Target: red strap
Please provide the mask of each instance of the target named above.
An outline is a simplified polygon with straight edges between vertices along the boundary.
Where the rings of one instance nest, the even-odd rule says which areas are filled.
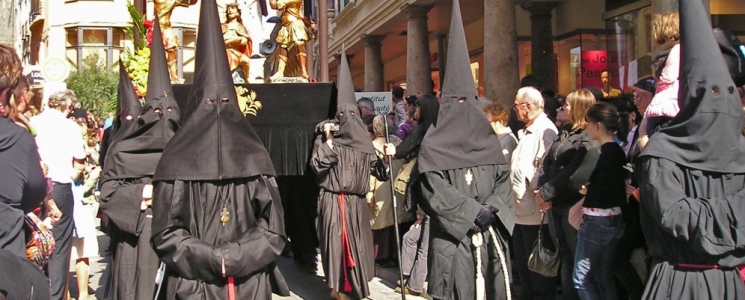
[[[228,277],[228,300],[235,300],[235,290],[234,277]]]
[[[341,222],[341,235],[342,265],[344,268],[343,272],[344,284],[344,291],[348,293],[351,292],[351,285],[349,281],[348,268],[354,268],[355,264],[351,252],[351,248],[349,243],[347,230],[346,225],[346,217],[344,193],[340,193],[338,198],[339,206],[339,214]]]

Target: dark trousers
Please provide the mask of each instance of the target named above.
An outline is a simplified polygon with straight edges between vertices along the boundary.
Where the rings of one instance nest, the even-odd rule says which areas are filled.
[[[421,292],[427,277],[428,272],[427,267],[427,261],[429,242],[430,221],[428,216],[425,216],[420,225],[420,227],[411,229],[404,235],[402,249],[402,268],[405,276],[409,276],[407,283],[410,290],[416,292]]]
[[[643,281],[630,261],[633,251],[637,248],[644,246],[644,237],[641,229],[639,207],[639,203],[635,200],[631,200],[627,206],[623,206],[624,233],[620,240],[616,249],[616,256],[613,268],[615,276],[620,286],[618,286],[620,295],[622,299],[628,298],[632,300],[637,300],[642,298],[645,286]]]
[[[582,224],[579,229],[573,281],[582,300],[593,300],[597,299],[610,300],[619,299],[613,272],[616,248],[624,230],[624,223],[621,215],[602,217],[584,215]]]
[[[47,268],[48,276],[51,282],[51,300],[60,300],[64,298],[70,265],[72,236],[74,224],[73,219],[73,212],[74,202],[71,188],[71,184],[63,184],[54,182],[53,189],[51,194],[52,198],[62,213],[62,216],[59,222],[51,228],[55,239],[55,248],[53,254],[48,263]]]
[[[516,224],[513,231],[514,254],[519,278],[522,286],[522,291],[520,294],[520,299],[524,300],[549,299],[554,300],[556,292],[556,278],[543,276],[528,269],[528,260],[534,244],[538,237],[539,228],[543,229],[543,245],[547,248],[553,250],[554,248],[548,225],[524,225]]]
[[[552,229],[552,233],[554,240],[558,240],[560,250],[561,260],[560,275],[562,291],[562,300],[578,300],[579,296],[574,286],[572,277],[573,275],[574,259],[576,251],[578,231],[569,222],[569,212],[571,207],[565,208],[554,208],[550,209],[551,217],[549,224]]]

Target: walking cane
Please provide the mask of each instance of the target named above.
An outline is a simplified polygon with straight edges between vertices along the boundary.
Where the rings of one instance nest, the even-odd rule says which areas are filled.
[[[160,262],[160,264],[156,274],[155,283],[157,286],[156,292],[154,298],[154,300],[158,300],[162,285],[165,275],[165,269],[166,267],[164,262]]]
[[[389,174],[390,186],[392,197],[393,211],[394,219],[395,237],[397,249],[397,253],[400,282],[401,282],[401,295],[403,300],[407,299],[406,298],[406,291],[401,260],[401,250],[398,220],[397,206],[397,202],[394,187],[394,182],[393,173],[391,167],[393,157],[388,155],[388,165],[387,169]],[[384,117],[384,125],[386,145],[389,143],[389,136],[387,119],[387,115],[383,115]]]

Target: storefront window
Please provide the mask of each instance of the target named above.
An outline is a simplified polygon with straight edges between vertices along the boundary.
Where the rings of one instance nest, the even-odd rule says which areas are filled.
[[[607,45],[610,52],[617,53],[619,59],[612,64],[610,68],[618,71],[618,77],[617,88],[624,90],[638,81],[638,79],[652,74],[651,64],[652,60],[653,45],[651,41],[651,29],[652,11],[651,7],[647,7],[634,11],[606,20],[606,29],[616,33],[609,36]]]
[[[98,56],[98,64],[104,66],[109,69],[119,60],[119,55],[123,49],[123,33],[121,28],[100,28],[81,27],[77,28],[71,28],[67,29],[66,55],[69,61],[79,70],[83,67],[83,62],[87,57]]]

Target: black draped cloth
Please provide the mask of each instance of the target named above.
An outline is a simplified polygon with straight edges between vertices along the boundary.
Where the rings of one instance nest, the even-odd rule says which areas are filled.
[[[167,299],[225,299],[228,293],[226,277],[235,277],[236,299],[271,299],[272,292],[289,296],[289,290],[274,260],[281,254],[285,244],[283,215],[281,203],[272,199],[279,199],[277,186],[274,178],[261,175],[255,177],[209,181],[191,181],[173,180],[156,182],[155,191],[153,230],[154,234],[152,242],[161,259],[167,266]],[[223,224],[221,218],[225,207],[229,213],[229,220]],[[222,263],[226,269],[223,276]]]
[[[636,167],[641,176],[641,223],[653,263],[644,299],[745,299],[745,286],[736,266],[745,265],[745,227],[739,226],[745,216],[745,174],[725,174],[697,170],[660,158],[642,157]],[[706,266],[702,269],[680,267],[679,263]]]
[[[18,257],[16,254],[4,249],[0,249],[0,280],[0,299],[6,299],[10,300],[15,299],[44,300],[50,299],[50,294],[49,281],[40,268],[25,257]]]
[[[109,220],[109,235],[114,246],[110,273],[112,277],[113,291],[112,299],[149,299],[154,296],[155,288],[155,276],[159,261],[157,256],[149,243],[151,235],[152,209],[141,210],[142,196],[142,191],[145,185],[152,182],[151,178],[144,177],[137,179],[122,179],[105,181],[102,186],[100,198],[103,203],[102,210]]]

